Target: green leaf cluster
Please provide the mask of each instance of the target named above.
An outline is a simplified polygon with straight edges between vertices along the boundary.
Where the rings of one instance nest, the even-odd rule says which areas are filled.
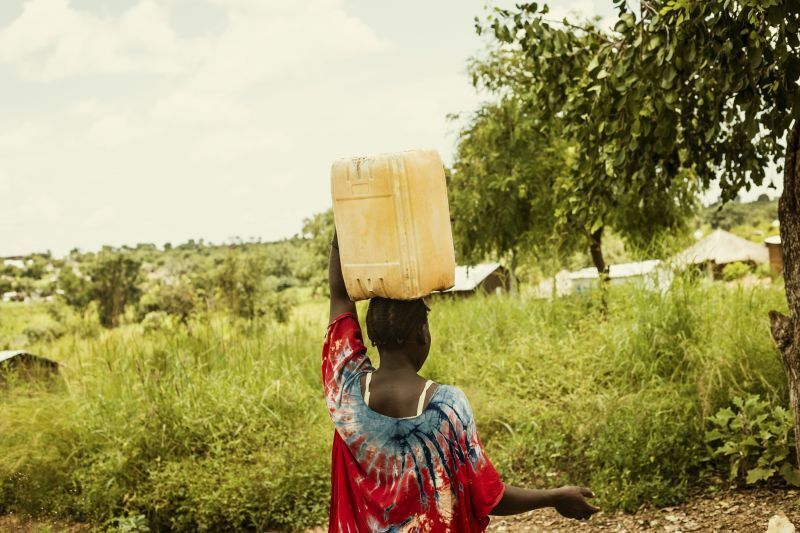
[[[778,475],[787,483],[800,487],[800,471],[790,460],[791,452],[794,448],[794,426],[792,414],[786,409],[780,406],[773,407],[757,395],[751,395],[745,398],[739,397],[733,398],[733,406],[721,409],[707,420],[711,427],[705,436],[711,462],[726,469],[729,483],[742,482],[749,485],[769,480]]]
[[[106,327],[114,327],[118,325],[127,305],[137,303],[141,293],[139,285],[141,281],[141,262],[128,252],[117,252],[110,249],[105,249],[95,257],[93,262],[89,264],[87,270],[88,276],[91,281],[91,290],[92,298],[97,302],[99,318],[102,325]]]
[[[460,260],[477,262],[487,256],[520,255],[531,254],[541,259],[567,253],[574,249],[580,241],[572,232],[558,233],[556,225],[558,202],[556,191],[571,156],[570,146],[553,131],[540,129],[537,110],[528,101],[507,90],[494,102],[486,103],[472,115],[460,134],[455,161],[448,176],[455,242]],[[489,63],[474,64],[475,69],[515,68],[520,55],[497,56]]]
[[[568,178],[562,182],[564,203],[559,205],[559,216],[590,231],[608,224],[632,241],[646,241],[665,228],[678,228],[694,204],[697,193],[718,179],[725,200],[734,199],[739,190],[763,183],[766,166],[783,158],[783,138],[792,119],[798,115],[800,64],[798,44],[800,5],[795,1],[734,2],[727,0],[645,0],[636,14],[623,2],[616,2],[619,17],[609,32],[592,23],[554,22],[546,17],[547,8],[533,3],[518,4],[515,9],[494,11],[484,22],[483,31],[490,31],[502,46],[527,55],[526,70],[514,73],[525,78],[526,94],[539,112],[543,127],[555,127],[575,150]],[[484,75],[485,85],[497,84],[497,76]]]

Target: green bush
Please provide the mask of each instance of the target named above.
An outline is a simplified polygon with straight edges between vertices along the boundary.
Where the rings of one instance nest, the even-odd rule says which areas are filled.
[[[57,339],[64,335],[66,330],[64,326],[52,318],[46,315],[38,315],[24,328],[23,333],[30,343],[49,342]]]
[[[701,425],[695,405],[672,387],[651,389],[621,400],[609,408],[601,427],[589,444],[588,458],[591,465],[590,486],[597,487],[599,494],[607,504],[632,512],[644,502],[658,506],[677,504],[685,497],[691,475],[699,466]]]
[[[753,271],[751,266],[742,262],[733,262],[724,266],[722,270],[722,276],[724,281],[734,281],[742,278]]]
[[[163,311],[150,311],[142,318],[141,323],[144,333],[150,333],[161,330],[169,330],[172,326],[172,322],[170,318],[170,315]]]
[[[762,263],[757,266],[755,270],[755,274],[760,278],[768,278],[773,279],[777,276],[773,271],[770,263]]]
[[[733,399],[733,406],[721,409],[708,420],[711,426],[705,437],[709,450],[709,459],[717,466],[727,471],[728,482],[752,484],[768,480],[779,475],[788,483],[800,487],[800,473],[791,460],[794,453],[794,423],[792,413],[782,406],[772,406],[757,395],[751,395],[745,398],[737,397]]]
[[[181,322],[186,323],[199,306],[199,298],[194,288],[188,280],[182,280],[169,284],[160,282],[150,287],[142,296],[138,303],[139,316],[143,319],[149,314],[159,312],[177,317]]]

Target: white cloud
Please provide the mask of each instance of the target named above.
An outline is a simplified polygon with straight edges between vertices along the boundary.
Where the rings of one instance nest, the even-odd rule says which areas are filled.
[[[73,8],[67,0],[30,0],[24,6],[22,14],[0,33],[0,61],[15,65],[26,79],[51,80],[82,74],[141,72],[164,74],[175,74],[187,67],[185,48],[178,42],[175,32],[168,26],[166,8],[152,0],[142,0],[117,19],[108,19]]]
[[[307,0],[288,2],[276,2],[271,0],[219,2],[227,11],[227,25],[221,33],[213,37],[193,38],[181,37],[170,25],[169,1],[163,0],[141,0],[115,19],[72,8],[68,0],[30,0],[25,4],[22,14],[0,33],[0,62],[14,64],[25,78],[36,80],[56,80],[79,75],[137,73],[188,78],[194,92],[230,92],[278,76],[304,76],[326,66],[332,61],[371,53],[387,46],[367,26],[344,11],[339,0]]]

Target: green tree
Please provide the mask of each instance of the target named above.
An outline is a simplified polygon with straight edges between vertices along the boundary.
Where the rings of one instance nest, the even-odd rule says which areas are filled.
[[[61,291],[61,295],[67,304],[79,310],[85,309],[92,299],[92,284],[90,280],[83,276],[76,273],[71,264],[67,264],[62,267],[59,273],[57,285]]]
[[[476,263],[488,256],[507,257],[515,278],[515,263],[518,256],[532,254],[540,260],[572,251],[578,240],[572,231],[557,232],[555,212],[558,204],[553,189],[568,165],[569,147],[563,140],[541,132],[537,125],[536,114],[526,100],[512,94],[503,96],[496,102],[485,104],[470,117],[470,121],[461,132],[448,187],[452,212],[455,242],[459,256],[467,262]]]
[[[686,228],[686,223],[696,204],[696,183],[688,171],[683,172],[681,180],[669,180],[659,187],[663,172],[658,169],[634,166],[624,170],[635,174],[635,180],[621,180],[617,166],[619,154],[615,144],[597,141],[606,133],[606,125],[595,124],[606,113],[594,95],[596,89],[588,86],[583,73],[593,69],[593,57],[611,37],[589,23],[584,29],[554,28],[542,20],[537,5],[522,4],[517,12],[499,10],[487,20],[487,24],[478,26],[479,33],[489,28],[500,43],[497,51],[472,71],[476,82],[508,98],[512,97],[524,103],[525,115],[518,118],[531,123],[525,127],[537,140],[532,148],[542,150],[547,144],[541,141],[551,139],[569,148],[569,157],[563,160],[561,171],[549,176],[540,172],[538,190],[546,190],[547,207],[541,211],[553,219],[558,234],[579,237],[586,243],[593,262],[601,275],[608,271],[602,245],[607,228],[612,228],[628,243],[636,247],[648,247],[665,233]],[[519,55],[525,58],[519,61],[507,60]],[[504,51],[510,44],[515,52]],[[501,172],[497,179],[508,179]],[[511,149],[509,158],[515,158]]]
[[[128,252],[116,252],[110,249],[105,249],[97,255],[93,262],[88,266],[88,274],[92,284],[92,298],[97,301],[99,318],[102,325],[106,327],[116,327],[125,310],[126,304],[134,304],[138,301],[140,294],[139,284],[141,280],[141,263]]]
[[[270,264],[267,257],[260,253],[248,253],[232,249],[218,268],[216,276],[216,282],[223,300],[230,311],[240,317],[252,320],[261,317],[268,316],[280,322],[284,322],[288,319],[293,302],[289,297],[278,293],[278,278],[269,275]]]
[[[139,304],[140,315],[146,315],[147,313],[160,311],[177,317],[183,324],[187,324],[190,317],[196,310],[199,304],[200,300],[192,284],[187,279],[181,279],[175,282],[167,283],[160,282],[145,293],[141,298]]]
[[[800,3],[795,0],[642,0],[639,13],[631,11],[624,0],[614,0],[620,14],[611,34],[591,24],[553,23],[546,18],[548,8],[532,2],[519,4],[515,10],[499,10],[486,22],[497,38],[528,53],[531,62],[530,91],[544,109],[563,120],[564,132],[577,146],[573,188],[581,193],[590,220],[601,220],[606,206],[593,182],[612,183],[611,189],[646,199],[650,194],[675,188],[681,200],[688,200],[698,184],[704,189],[717,180],[724,200],[734,200],[740,191],[763,183],[768,162],[785,163],[783,190],[779,205],[789,317],[771,312],[772,330],[786,369],[797,431],[800,436],[800,120]]]
[[[306,243],[304,267],[299,270],[297,274],[298,278],[310,285],[314,294],[319,292],[324,294],[327,290],[327,263],[330,250],[330,244],[334,231],[334,224],[333,209],[328,210],[314,215],[303,221],[302,236]]]
[[[26,265],[22,272],[22,276],[35,280],[40,280],[46,275],[49,262],[50,264],[50,259],[49,255],[43,254],[33,254],[26,259]]]

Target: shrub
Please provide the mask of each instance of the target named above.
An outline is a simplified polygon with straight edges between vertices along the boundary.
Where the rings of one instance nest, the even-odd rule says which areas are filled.
[[[705,437],[709,452],[709,460],[718,467],[727,471],[728,482],[752,484],[768,480],[779,474],[788,484],[800,486],[800,473],[791,460],[794,450],[794,425],[792,413],[781,406],[772,406],[757,395],[751,395],[745,398],[737,397],[733,399],[733,405],[719,410],[715,415],[709,418],[710,428]]]
[[[139,301],[139,314],[143,317],[154,312],[162,312],[176,317],[185,324],[198,307],[199,299],[192,285],[186,279],[173,283],[159,283],[148,290]]]
[[[755,270],[755,274],[760,278],[775,278],[776,276],[772,269],[772,266],[768,263],[762,263],[757,266]]]
[[[65,334],[65,327],[47,315],[38,315],[24,328],[23,333],[30,343],[49,342],[59,338]]]
[[[745,263],[739,262],[733,262],[724,266],[722,270],[722,276],[724,281],[734,281],[743,278],[752,271],[751,266]]]
[[[162,311],[151,311],[145,315],[141,322],[144,332],[149,333],[155,332],[161,330],[168,329],[172,326],[169,315]]]
[[[658,506],[672,505],[685,499],[691,476],[699,464],[701,426],[695,405],[670,387],[661,390],[653,389],[624,399],[616,405],[609,406],[609,413],[590,441],[587,456],[592,466],[590,486],[598,487],[598,493],[607,504],[632,512],[643,502]]]

